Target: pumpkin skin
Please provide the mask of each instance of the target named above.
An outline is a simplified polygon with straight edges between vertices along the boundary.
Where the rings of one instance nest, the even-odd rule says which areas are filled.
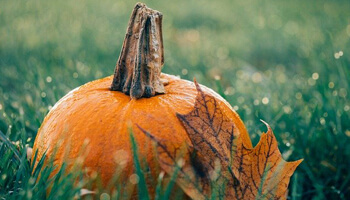
[[[157,165],[153,147],[149,138],[143,134],[137,125],[150,133],[164,142],[172,145],[176,148],[181,147],[186,143],[191,144],[185,129],[176,116],[176,113],[185,114],[193,109],[197,93],[195,83],[162,73],[161,78],[169,81],[165,88],[165,94],[157,95],[150,98],[133,99],[121,92],[109,90],[113,76],[93,81],[75,89],[58,101],[45,118],[37,134],[33,150],[39,152],[34,162],[38,162],[45,152],[48,158],[53,158],[54,165],[61,166],[65,161],[69,170],[80,157],[82,165],[90,173],[97,172],[101,179],[103,184],[107,185],[115,173],[118,166],[124,163],[123,176],[128,177],[134,173],[132,158],[133,154],[131,148],[129,129],[131,127],[137,143],[140,157],[145,158],[151,171],[156,169]],[[238,115],[224,99],[207,87],[201,86],[204,93],[214,96],[222,109],[235,123],[238,133],[243,135],[246,147],[251,147],[249,136],[242,121]],[[34,157],[33,153],[32,162]]]

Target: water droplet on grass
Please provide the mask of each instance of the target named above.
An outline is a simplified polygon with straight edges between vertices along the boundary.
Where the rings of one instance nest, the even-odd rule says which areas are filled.
[[[100,200],[110,200],[110,195],[106,193],[102,193],[100,196]]]
[[[253,104],[257,106],[258,104],[259,106],[260,102],[258,99],[255,99],[253,103]]]
[[[345,105],[344,107],[344,111],[349,111],[350,110],[350,106],[349,105]]]
[[[129,181],[133,184],[137,184],[139,181],[139,176],[137,174],[133,174],[129,177]]]
[[[290,106],[283,106],[283,109],[286,114],[290,114],[291,112],[292,111]]]
[[[340,56],[338,52],[334,54],[335,59],[339,59],[340,57]]]
[[[328,87],[330,88],[334,88],[334,82],[329,82]]]
[[[298,98],[300,100],[302,97],[302,95],[299,91],[298,94],[297,92],[295,96],[297,100]]]
[[[50,83],[51,81],[52,83],[52,78],[49,76],[46,77],[46,82]]]
[[[252,81],[255,83],[260,83],[262,81],[262,77],[261,73],[257,72],[253,74],[252,77]]]
[[[262,103],[266,105],[267,104],[269,103],[269,99],[266,97],[265,96],[262,100]]]
[[[326,121],[324,118],[320,118],[320,123],[321,125],[325,125]]]

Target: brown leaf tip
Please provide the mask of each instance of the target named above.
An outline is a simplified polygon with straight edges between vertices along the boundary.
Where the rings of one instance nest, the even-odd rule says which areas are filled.
[[[195,77],[193,80],[193,81],[198,92],[201,93],[202,93],[202,90],[198,82],[197,81]]]
[[[265,133],[271,133],[272,131],[272,130],[269,124],[263,120],[261,118],[260,120],[261,122],[265,124],[267,128],[267,132]]]

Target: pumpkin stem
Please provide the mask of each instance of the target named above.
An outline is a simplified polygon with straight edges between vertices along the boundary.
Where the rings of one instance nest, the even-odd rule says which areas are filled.
[[[162,32],[162,14],[156,10],[152,10],[142,3],[137,3],[134,8],[130,18],[126,34],[121,52],[117,63],[111,88],[112,91],[120,91],[128,95],[135,100],[144,97],[151,97],[157,94],[165,93],[164,85],[160,79],[161,69],[164,63],[164,56]]]

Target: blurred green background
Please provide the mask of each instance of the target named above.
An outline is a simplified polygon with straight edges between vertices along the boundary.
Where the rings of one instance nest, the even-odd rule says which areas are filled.
[[[269,123],[275,132],[283,157],[288,160],[305,159],[292,178],[288,198],[293,199],[350,199],[350,193],[350,7],[350,0],[327,1],[323,0],[296,0],[292,1],[282,0],[223,0],[219,1],[205,0],[199,1],[191,0],[165,1],[145,0],[146,5],[162,12],[164,16],[163,21],[165,56],[165,64],[163,72],[181,76],[182,78],[192,80],[195,76],[199,82],[212,88],[225,97],[242,117],[255,145],[261,132],[266,130],[260,119]],[[107,0],[103,1],[81,0],[70,1],[36,0],[0,0],[0,130],[13,141],[18,141],[20,148],[32,146],[38,127],[50,108],[67,92],[89,81],[112,74],[121,48],[130,14],[136,1]],[[17,189],[8,181],[18,172],[16,166],[4,164],[6,160],[1,156],[0,196]]]

